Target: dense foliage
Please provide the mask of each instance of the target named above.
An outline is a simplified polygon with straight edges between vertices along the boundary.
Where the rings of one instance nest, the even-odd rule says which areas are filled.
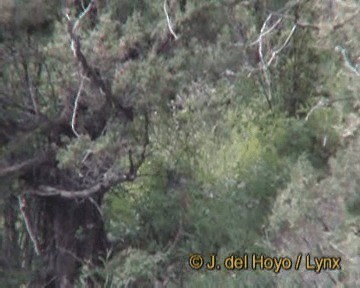
[[[357,1],[288,1],[280,0],[258,1],[188,1],[106,0],[88,1],[1,0],[0,5],[0,220],[0,279],[5,287],[196,287],[331,287],[354,287],[359,284],[360,202],[360,116],[360,72],[356,57],[359,53],[360,8]],[[219,258],[254,253],[295,258],[299,253],[342,258],[342,269],[318,274],[304,270],[275,273],[270,271],[194,271],[187,265],[190,253],[217,254]]]

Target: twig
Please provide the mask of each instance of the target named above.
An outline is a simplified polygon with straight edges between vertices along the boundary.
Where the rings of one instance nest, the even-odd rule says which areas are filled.
[[[178,39],[178,37],[175,33],[172,27],[170,19],[166,8],[167,0],[164,0],[164,3],[163,8],[166,15],[166,16],[168,27],[172,35],[173,35],[176,41]]]

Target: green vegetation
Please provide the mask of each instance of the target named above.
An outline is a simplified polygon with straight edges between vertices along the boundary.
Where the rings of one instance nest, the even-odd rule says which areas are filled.
[[[311,287],[355,287],[359,284],[360,212],[360,163],[359,70],[356,61],[359,51],[360,12],[357,1],[227,1],[164,1],[147,1],[48,1],[38,0],[24,1],[4,0],[0,4],[0,277],[3,287]],[[287,271],[222,271],[191,270],[188,261],[191,253],[201,253],[207,262],[213,252],[221,260],[230,255],[261,254],[277,257],[291,257],[294,266],[298,254],[303,252],[302,269]],[[341,257],[341,269],[319,273],[304,270],[306,253],[314,257]],[[341,51],[346,51],[349,58],[343,60]]]

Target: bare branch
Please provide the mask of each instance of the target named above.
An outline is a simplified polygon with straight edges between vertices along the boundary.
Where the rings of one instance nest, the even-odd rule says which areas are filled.
[[[27,231],[32,242],[34,246],[34,249],[37,255],[40,255],[41,253],[40,245],[37,240],[36,236],[33,230],[32,229],[29,216],[26,212],[26,200],[24,196],[18,196],[18,200],[21,214],[23,218],[26,228]]]
[[[83,159],[82,159],[81,163],[84,163],[91,154],[93,153],[92,150],[88,149],[86,152],[86,153]]]
[[[302,28],[310,28],[315,30],[319,30],[321,29],[320,26],[306,22],[304,22],[296,21],[296,25]],[[283,13],[272,11],[271,13],[274,15],[281,17],[283,19],[294,21],[295,21],[295,17],[293,16],[288,15]],[[256,42],[255,40],[254,45]]]
[[[261,29],[260,34],[258,40],[259,46],[258,50],[261,62],[263,65],[263,67],[266,67],[266,64],[264,59],[263,50],[263,38],[265,34],[264,32],[266,28],[267,23],[269,22],[272,16],[272,14],[269,14],[269,15],[266,20],[265,20]]]
[[[94,2],[94,0],[91,0],[91,1],[86,8],[81,14],[76,21],[73,27],[73,33],[74,33],[83,17],[86,16],[86,15],[90,10],[93,6]]]
[[[78,104],[83,87],[83,85],[85,77],[83,76],[82,76],[80,85],[74,104],[74,108],[73,110],[71,124],[72,130],[76,136],[77,137],[79,137],[80,136],[76,130],[75,128],[76,120],[76,116],[78,105]]]
[[[40,161],[39,160],[38,158],[33,158],[17,164],[14,164],[14,165],[2,168],[0,168],[0,177],[7,176],[8,174],[15,173],[21,170],[23,170],[36,164]]]
[[[271,65],[272,62],[277,55],[286,47],[295,31],[295,30],[297,26],[296,23],[292,28],[290,33],[284,43],[280,47],[280,48],[272,52],[272,53],[271,57],[267,63],[268,66]]]
[[[86,9],[85,6],[84,2],[85,1],[81,0],[81,6],[84,11]]]
[[[40,186],[35,189],[33,188],[29,189],[29,193],[41,196],[60,196],[64,198],[72,199],[79,198],[87,198],[94,194],[99,193],[104,193],[108,190],[115,185],[117,185],[126,181],[134,181],[134,176],[130,173],[121,174],[117,173],[113,169],[109,169],[107,173],[105,173],[103,179],[98,183],[88,188],[81,190],[66,190],[59,188],[47,186]]]
[[[53,152],[49,151],[41,155],[28,160],[9,166],[0,168],[0,177],[8,176],[10,174],[16,173],[29,169],[46,161],[49,161]]]
[[[168,27],[172,35],[173,35],[176,41],[178,39],[178,37],[175,33],[172,27],[171,23],[167,10],[166,5],[167,7],[167,0],[164,0],[164,3],[163,8],[166,16]]]
[[[309,118],[312,113],[316,110],[329,104],[329,102],[326,98],[322,97],[321,98],[315,106],[313,106],[305,118],[305,121],[308,121]]]
[[[282,18],[281,18],[277,20],[270,28],[265,31],[261,33],[260,34],[257,40],[251,43],[250,46],[256,45],[256,44],[260,42],[262,38],[274,30],[278,24],[282,21]],[[268,18],[271,17],[272,14],[270,14]],[[266,20],[264,24],[267,22]]]
[[[94,86],[98,88],[101,94],[105,95],[108,103],[113,102],[114,97],[113,97],[110,86],[109,88],[102,79],[100,74],[95,68],[90,65],[81,50],[80,38],[75,32],[79,25],[80,21],[90,10],[94,2],[95,1],[91,1],[87,7],[75,22],[75,24],[73,24],[69,15],[70,14],[65,14],[68,21],[67,25],[67,29],[70,37],[71,43],[71,49],[73,52],[74,56],[79,63],[82,69],[82,73],[83,77],[89,78],[91,82]],[[122,111],[129,120],[133,120],[133,111],[132,107],[125,107],[119,103],[116,103],[117,107]]]
[[[274,14],[270,13],[264,22],[261,28],[260,33],[257,40],[251,43],[250,46],[253,45],[258,44],[258,52],[260,60],[259,68],[251,71],[249,75],[253,72],[257,70],[261,72],[261,81],[263,81],[264,94],[270,110],[272,109],[272,95],[271,82],[269,68],[272,63],[276,58],[281,51],[287,46],[296,29],[297,25],[295,24],[292,28],[289,34],[284,42],[276,49],[269,47],[269,51],[267,54],[264,50],[264,40],[267,35],[271,33],[282,20],[282,17],[275,22],[271,27],[267,28],[268,25],[273,15]]]
[[[258,50],[260,58],[261,64],[261,68],[266,84],[267,92],[266,90],[265,96],[268,103],[270,109],[272,109],[271,98],[272,100],[271,83],[270,76],[268,70],[268,66],[265,61],[264,59],[263,50],[263,38],[264,32],[266,28],[267,23],[269,22],[273,14],[269,14],[269,15],[263,24],[263,25],[260,32],[259,41],[259,46]]]

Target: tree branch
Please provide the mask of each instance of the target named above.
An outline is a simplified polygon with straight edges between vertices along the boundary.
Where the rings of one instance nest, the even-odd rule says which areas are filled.
[[[272,53],[271,57],[267,63],[268,66],[271,65],[272,62],[277,55],[286,47],[295,31],[295,30],[297,26],[296,24],[292,27],[291,31],[285,41],[279,48],[272,52]]]
[[[265,31],[267,24],[270,20],[272,16],[272,14],[270,14],[264,22],[262,27],[260,33],[258,40],[259,46],[258,51],[260,58],[261,65],[261,69],[263,73],[263,76],[265,80],[267,88],[265,93],[265,97],[267,102],[269,106],[269,109],[272,110],[272,101],[271,103],[272,98],[271,85],[270,75],[268,70],[268,66],[265,60],[264,61],[263,48],[263,38],[265,34]]]
[[[75,100],[74,107],[72,115],[71,126],[73,131],[77,138],[78,137],[80,136],[76,130],[75,126],[76,122],[76,116],[78,105],[78,104],[83,87],[84,79],[85,77],[82,76],[82,77],[78,92]]]
[[[250,46],[256,45],[256,44],[260,42],[262,38],[274,30],[278,24],[282,21],[282,18],[279,18],[272,26],[265,31],[262,31],[259,36],[257,40],[251,43]],[[271,17],[271,14],[270,14],[268,18]],[[267,19],[264,24],[269,20]],[[265,29],[266,27],[265,25],[265,27],[263,26]]]
[[[24,221],[25,223],[26,229],[32,242],[34,246],[34,249],[37,255],[40,255],[41,253],[40,245],[34,232],[31,225],[30,220],[30,216],[27,214],[26,209],[26,200],[24,196],[19,196],[18,199],[20,210],[21,213]]]
[[[71,48],[73,52],[74,56],[80,65],[83,71],[82,75],[89,78],[92,83],[98,88],[101,94],[105,96],[108,103],[112,103],[114,98],[111,91],[111,88],[107,86],[101,77],[99,71],[90,65],[81,50],[81,45],[80,38],[75,32],[80,22],[87,14],[90,10],[94,2],[95,1],[91,1],[87,7],[80,16],[76,20],[74,25],[68,13],[66,17],[68,21],[67,26],[68,33],[70,37],[71,43]],[[133,111],[132,107],[125,107],[121,104],[117,102],[117,107],[122,111],[128,120],[133,121]]]
[[[171,23],[167,10],[166,6],[167,4],[167,0],[164,0],[164,3],[163,8],[166,16],[168,27],[172,35],[173,35],[176,41],[178,39],[178,37],[174,31],[172,27]]]
[[[27,170],[35,166],[43,163],[49,161],[50,157],[51,159],[54,154],[53,151],[48,151],[42,155],[23,161],[23,162],[4,167],[0,167],[0,178],[2,177],[9,176],[9,174],[19,173]]]
[[[133,173],[127,172],[129,173],[121,174],[116,173],[113,169],[109,169],[104,175],[102,180],[98,183],[88,188],[81,190],[66,190],[59,188],[48,186],[41,185],[37,188],[31,188],[27,190],[34,195],[50,197],[51,196],[59,196],[65,198],[71,199],[80,198],[86,198],[90,197],[94,194],[99,193],[105,193],[111,188],[116,185],[120,184],[127,181],[133,181],[135,177],[134,177]]]
[[[107,171],[100,182],[88,188],[81,190],[66,190],[54,187],[46,186],[40,186],[37,188],[30,188],[29,191],[30,193],[35,195],[48,197],[53,196],[59,196],[65,198],[71,199],[80,198],[86,198],[90,197],[94,194],[99,193],[105,193],[114,186],[120,184],[124,182],[129,182],[133,181],[136,177],[139,169],[144,162],[146,157],[147,146],[149,145],[149,121],[147,113],[145,113],[145,133],[144,140],[141,153],[138,162],[134,163],[131,150],[129,152],[129,156],[130,166],[128,172],[120,174],[112,168]]]

